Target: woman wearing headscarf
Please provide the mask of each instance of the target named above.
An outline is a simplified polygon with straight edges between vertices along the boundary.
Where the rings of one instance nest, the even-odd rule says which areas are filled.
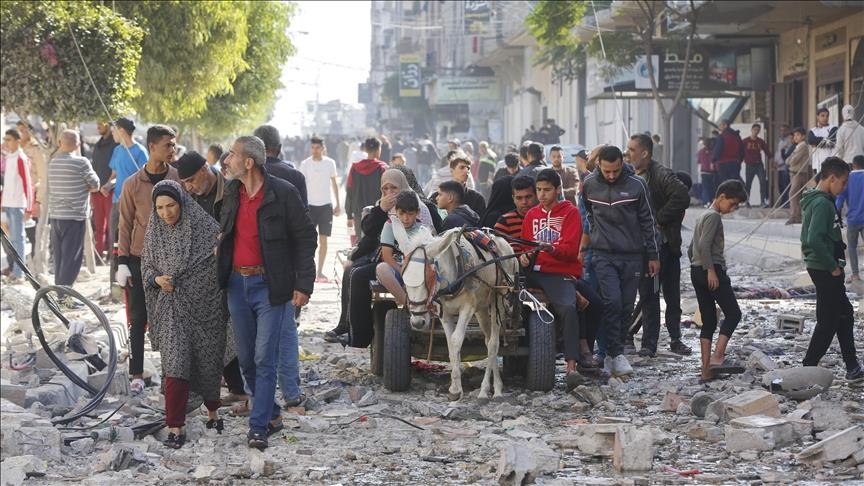
[[[142,276],[149,319],[150,337],[153,348],[161,353],[166,416],[169,435],[163,444],[172,448],[180,448],[187,441],[184,429],[187,402],[190,390],[201,396],[208,411],[207,428],[215,428],[220,434],[225,425],[218,415],[220,404],[220,384],[227,333],[227,315],[218,282],[214,250],[220,226],[174,181],[166,180],[155,185],[152,193],[153,209],[146,233],[142,258]]]
[[[371,343],[373,326],[372,319],[370,281],[375,279],[375,271],[378,260],[379,237],[387,220],[395,213],[395,201],[399,192],[411,189],[405,174],[398,169],[388,169],[381,176],[381,197],[362,220],[362,228],[363,236],[349,258],[350,262],[343,273],[342,286],[342,310],[338,326],[324,335],[327,342],[339,342],[341,336],[348,333],[348,343],[353,347],[365,348]],[[418,222],[435,232],[432,214],[427,205],[421,201]]]
[[[512,176],[503,176],[494,182],[491,189],[489,200],[485,212],[481,215],[480,227],[493,228],[497,222],[501,215],[516,209],[513,201],[512,190],[511,186],[513,178]]]

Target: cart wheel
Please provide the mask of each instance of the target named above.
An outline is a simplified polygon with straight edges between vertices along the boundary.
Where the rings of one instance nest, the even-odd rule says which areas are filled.
[[[554,323],[545,324],[536,313],[532,312],[528,319],[528,341],[529,353],[525,370],[525,384],[528,389],[536,391],[549,391],[554,387],[555,369],[555,336]]]
[[[503,374],[505,377],[524,376],[527,364],[527,356],[503,356]]]
[[[385,324],[386,315],[388,311],[397,307],[395,302],[389,301],[376,302],[373,306],[373,329],[374,333],[371,347],[370,348],[370,370],[375,376],[383,376],[383,367]]]
[[[403,309],[391,309],[386,313],[384,334],[383,379],[384,386],[391,391],[405,391],[409,388],[411,379],[410,324],[408,313]]]

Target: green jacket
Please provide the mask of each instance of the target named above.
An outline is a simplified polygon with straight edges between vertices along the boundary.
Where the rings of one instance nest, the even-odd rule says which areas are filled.
[[[803,221],[800,239],[806,268],[818,270],[832,271],[839,266],[834,256],[835,242],[841,241],[841,233],[837,218],[833,197],[825,192],[815,188],[804,193],[801,200]]]

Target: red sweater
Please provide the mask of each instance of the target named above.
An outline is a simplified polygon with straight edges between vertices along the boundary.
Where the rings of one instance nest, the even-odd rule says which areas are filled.
[[[522,238],[526,240],[553,244],[553,252],[542,252],[538,253],[533,267],[535,271],[580,277],[582,273],[582,264],[577,260],[582,237],[582,225],[581,218],[578,208],[569,201],[561,201],[547,212],[540,204],[529,210],[524,219],[522,227]]]

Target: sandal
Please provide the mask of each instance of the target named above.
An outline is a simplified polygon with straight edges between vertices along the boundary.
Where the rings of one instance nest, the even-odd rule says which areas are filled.
[[[134,378],[130,383],[130,391],[133,396],[141,394],[145,390],[146,384],[144,380],[140,378]]]
[[[265,450],[268,446],[268,439],[266,433],[256,432],[250,431],[247,436],[248,440],[248,448],[254,448],[260,450]]]
[[[186,436],[184,433],[176,434],[174,432],[170,432],[167,437],[163,443],[164,446],[174,449],[179,449],[185,444],[186,440]]]
[[[267,426],[267,435],[268,437],[273,435],[284,429],[284,425],[281,421],[281,417],[279,417],[280,421],[276,424],[272,423],[274,422],[269,422]]]
[[[709,369],[714,375],[719,374],[740,374],[745,372],[745,368],[737,364],[730,360],[724,360],[723,364],[715,365],[710,365]]]
[[[221,418],[217,419],[209,419],[205,425],[206,429],[216,429],[217,434],[221,435],[224,428],[224,420]]]
[[[249,403],[248,399],[241,402],[235,403],[231,408],[231,414],[235,416],[247,416],[251,413],[252,408]]]

